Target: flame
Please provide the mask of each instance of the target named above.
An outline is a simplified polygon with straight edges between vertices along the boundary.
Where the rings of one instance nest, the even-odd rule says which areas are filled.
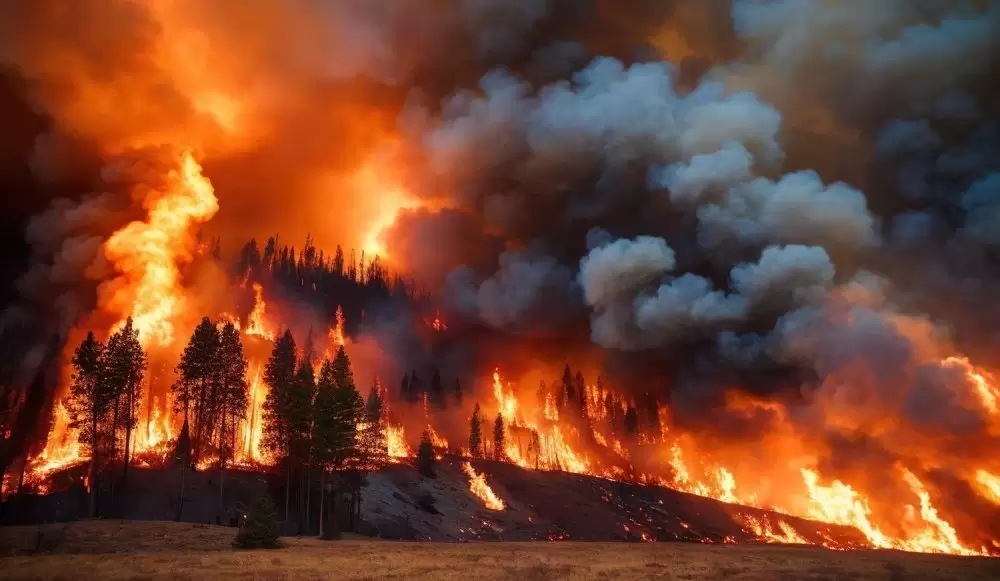
[[[412,457],[412,452],[406,442],[404,432],[402,426],[388,425],[386,429],[386,434],[388,446],[388,453],[390,460],[397,461]]]
[[[102,289],[105,309],[120,314],[120,321],[112,330],[121,329],[127,317],[131,316],[145,346],[166,346],[173,342],[177,316],[184,313],[186,298],[182,290],[179,265],[192,260],[197,247],[193,234],[196,226],[211,219],[219,209],[212,185],[201,173],[201,167],[189,151],[180,153],[180,169],[168,172],[166,179],[168,186],[165,191],[144,201],[148,212],[147,222],[132,222],[112,235],[104,245],[105,255],[121,275]]]
[[[87,460],[79,442],[79,432],[70,428],[71,418],[69,412],[63,403],[59,402],[55,405],[52,428],[45,446],[42,452],[30,460],[25,483],[33,484],[44,494],[47,490],[47,482],[53,474],[79,464]]]
[[[256,337],[268,341],[274,341],[275,337],[275,333],[266,323],[266,313],[267,305],[264,297],[262,284],[254,283],[252,288],[255,296],[255,305],[248,318],[247,328],[245,332],[246,335]]]
[[[383,168],[379,167],[378,160],[373,159],[367,163],[354,174],[352,182],[353,188],[362,195],[361,199],[368,198],[376,201],[375,215],[363,236],[361,247],[366,255],[386,259],[388,255],[383,236],[394,224],[401,211],[421,207],[421,202],[404,189],[386,177]]]
[[[783,520],[778,520],[777,526],[772,525],[770,519],[765,515],[759,517],[755,517],[746,513],[740,513],[737,517],[742,523],[747,531],[753,534],[763,542],[768,543],[799,544],[811,544],[807,540],[800,535],[792,526]]]
[[[441,437],[437,432],[432,425],[428,424],[427,427],[427,431],[430,437],[433,447],[437,449],[448,449],[448,441]]]
[[[472,493],[483,501],[484,505],[488,510],[497,511],[501,511],[505,510],[505,504],[494,492],[485,481],[485,476],[476,472],[469,462],[463,462],[463,468],[469,479],[469,488]]]
[[[249,372],[247,409],[243,420],[240,424],[238,438],[239,447],[236,452],[235,463],[247,465],[269,465],[275,462],[262,447],[263,417],[263,406],[268,393],[268,388],[262,378],[262,367],[260,363],[252,364]]]
[[[1000,504],[1000,477],[981,469],[976,471],[975,478],[978,483],[983,487],[983,489],[989,496],[994,503]]]
[[[332,344],[338,347],[344,346],[346,345],[344,328],[344,323],[345,323],[343,311],[340,305],[338,304],[335,315],[335,325],[329,330],[329,338]]]
[[[442,332],[448,329],[441,316],[440,310],[435,311],[435,316],[431,324],[432,329],[438,332]]]

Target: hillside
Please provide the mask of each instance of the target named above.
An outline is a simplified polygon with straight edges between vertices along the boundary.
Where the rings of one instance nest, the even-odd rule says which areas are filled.
[[[531,471],[510,464],[478,461],[472,464],[506,507],[501,511],[488,510],[482,500],[470,491],[469,479],[459,459],[447,458],[439,462],[436,479],[423,478],[408,464],[392,465],[370,476],[362,494],[362,521],[358,530],[367,536],[406,540],[454,541],[459,540],[635,540],[741,544],[765,542],[826,545],[841,548],[864,547],[864,538],[854,529],[823,524],[656,487],[642,486],[559,472]],[[178,474],[168,470],[135,469],[131,475],[124,517],[135,520],[174,520],[177,515]],[[17,524],[78,520],[86,515],[86,493],[79,487],[45,497],[17,497],[0,507],[0,523]],[[279,476],[229,471],[225,476],[224,523],[235,519],[260,488],[267,486],[278,507],[283,507],[284,479]],[[217,522],[219,495],[217,471],[206,471],[188,475],[181,517],[182,521],[210,524]],[[283,529],[291,535],[298,531],[298,522],[288,521]]]

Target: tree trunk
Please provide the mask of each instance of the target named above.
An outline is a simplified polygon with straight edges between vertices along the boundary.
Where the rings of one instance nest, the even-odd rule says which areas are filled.
[[[183,507],[185,498],[185,488],[186,474],[189,468],[189,464],[185,458],[184,461],[179,464],[180,470],[180,489],[175,516],[175,521],[180,522],[182,518]]]
[[[290,487],[292,471],[291,460],[289,456],[286,461],[287,465],[286,470],[286,478],[285,501],[285,519],[286,533],[287,531],[287,527],[290,517],[289,513],[290,509]]]
[[[226,458],[225,454],[226,448],[225,442],[226,426],[226,416],[223,412],[220,429],[219,442],[219,466],[220,472],[219,495],[219,501],[217,515],[217,524],[223,524],[224,510],[224,482],[226,467]]]
[[[115,401],[112,420],[111,433],[108,446],[108,457],[113,461],[117,454],[117,424],[118,420],[121,395],[117,394],[115,397]],[[112,508],[116,506],[116,495],[115,480],[113,476],[113,467],[109,464],[108,476],[110,492],[110,505]]]
[[[122,499],[121,503],[122,509],[122,516],[124,517],[127,509],[128,475],[130,460],[131,437],[133,429],[131,423],[127,423],[126,426],[126,435],[124,455],[124,462],[122,486]]]
[[[88,509],[89,517],[93,519],[96,517],[96,472],[98,452],[98,444],[99,440],[97,432],[97,418],[96,414],[92,413],[92,417],[91,426],[92,430],[91,443],[91,457],[88,482],[89,488],[89,505]]]
[[[205,402],[205,380],[202,378],[196,402],[196,419],[195,436],[192,443],[192,454],[193,462],[196,466],[200,459],[201,447],[201,441],[202,427],[204,422]]]
[[[311,535],[311,475],[307,472],[305,480],[306,480],[306,488],[305,515],[305,520],[306,524],[305,529],[305,533],[307,536]]]
[[[322,538],[324,534],[324,521],[325,503],[326,473],[325,468],[321,472],[321,492],[319,514],[319,536]]]

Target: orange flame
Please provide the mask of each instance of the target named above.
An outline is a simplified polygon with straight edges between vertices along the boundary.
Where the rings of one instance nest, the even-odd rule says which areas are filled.
[[[388,453],[390,460],[398,462],[400,460],[408,458],[412,456],[412,452],[406,442],[404,432],[402,426],[388,425],[386,429],[386,435],[388,446]]]
[[[255,306],[249,316],[247,328],[245,332],[248,336],[256,337],[268,341],[274,341],[275,337],[275,333],[266,323],[266,313],[267,305],[263,293],[263,287],[258,283],[253,283],[253,289],[255,296]]]
[[[488,510],[497,511],[501,511],[505,510],[505,504],[494,492],[485,481],[485,475],[476,472],[469,462],[463,462],[463,468],[469,479],[469,488],[472,493],[483,501],[484,505]]]
[[[189,151],[180,153],[180,169],[169,172],[166,178],[169,185],[165,191],[147,200],[148,221],[131,223],[112,235],[104,245],[105,255],[121,275],[102,289],[105,309],[121,314],[121,319],[114,330],[123,326],[126,318],[131,315],[144,345],[164,346],[173,343],[176,318],[184,312],[185,295],[181,290],[179,264],[192,261],[197,246],[193,236],[195,227],[213,217],[219,208],[212,185],[201,173],[201,167]]]

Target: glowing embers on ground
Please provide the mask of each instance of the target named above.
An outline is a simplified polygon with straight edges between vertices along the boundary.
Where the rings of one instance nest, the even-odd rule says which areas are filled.
[[[505,509],[505,504],[494,492],[487,483],[485,479],[485,475],[479,473],[473,468],[469,462],[463,462],[463,470],[469,478],[469,488],[472,493],[483,501],[485,507],[490,510],[497,511],[501,511]]]

